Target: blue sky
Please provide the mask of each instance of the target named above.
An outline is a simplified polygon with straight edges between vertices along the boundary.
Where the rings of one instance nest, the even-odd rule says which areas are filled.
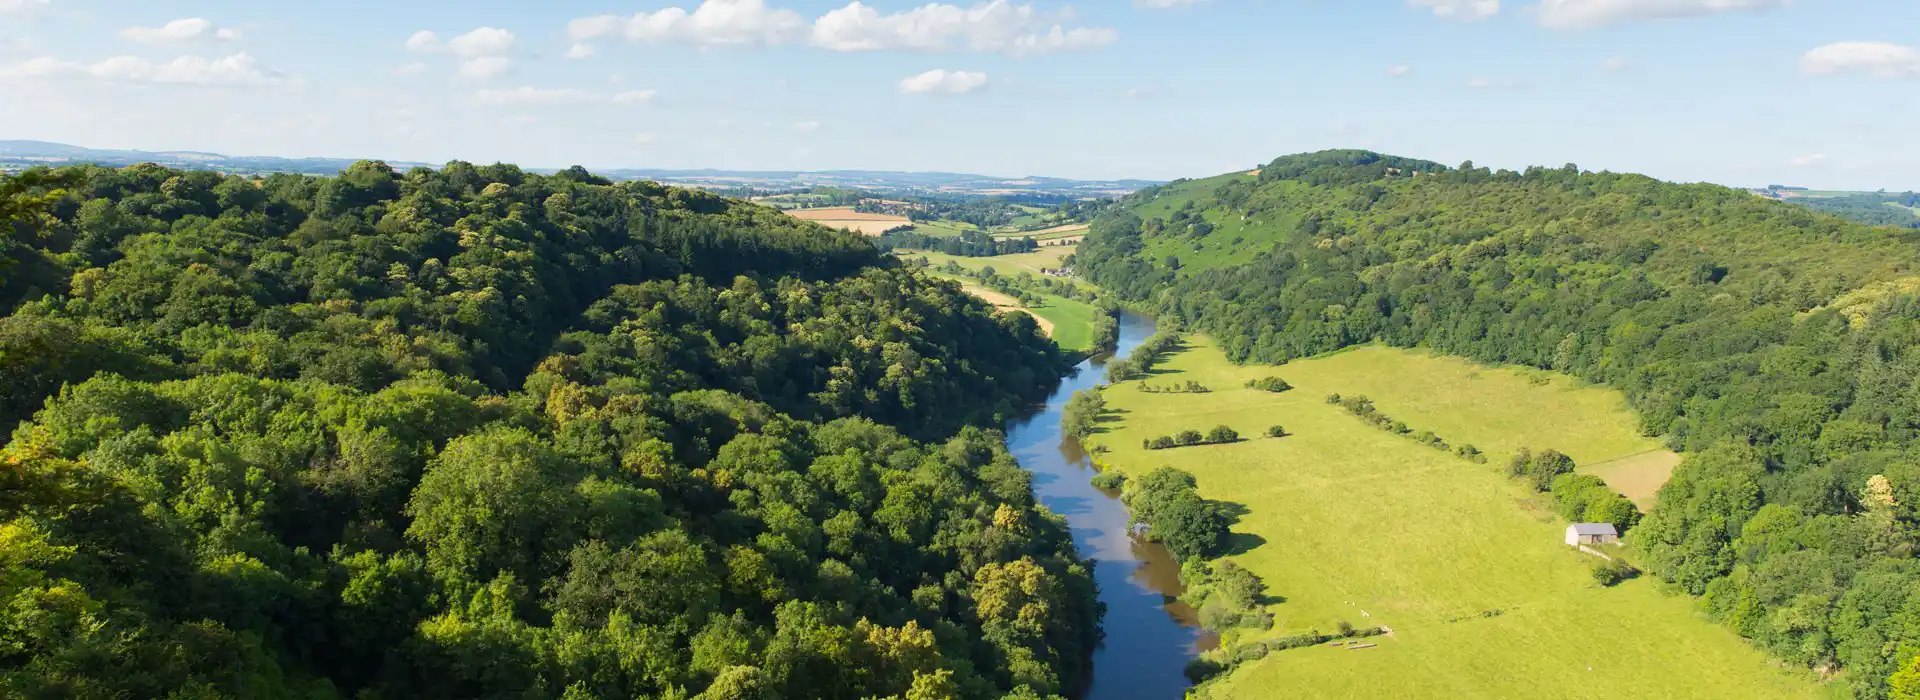
[[[1636,171],[1676,180],[1872,189],[1920,189],[1920,141],[1912,138],[1920,97],[1920,3],[1903,0],[965,0],[953,4],[880,0],[627,0],[315,2],[0,0],[0,138],[42,139],[98,147],[212,151],[232,154],[519,162],[531,166],[948,170],[1004,175],[1173,178],[1248,168],[1284,153],[1355,146],[1441,161],[1518,168],[1533,164]]]

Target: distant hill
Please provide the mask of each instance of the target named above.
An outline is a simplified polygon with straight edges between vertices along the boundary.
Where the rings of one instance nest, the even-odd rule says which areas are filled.
[[[1818,191],[1802,187],[1786,187],[1773,185],[1766,188],[1752,190],[1758,195],[1796,204],[1865,224],[1920,229],[1920,194],[1913,192]]]
[[[1123,195],[1161,182],[1133,179],[1088,181],[1038,176],[1014,178],[962,173],[849,170],[837,171],[767,171],[702,169],[596,169],[597,173],[616,180],[645,180],[706,189],[752,189],[777,190],[829,186],[878,192],[934,192],[968,195],[1041,195],[1098,197]],[[292,173],[333,176],[361,159],[313,157],[232,156],[207,152],[98,149],[51,142],[27,140],[0,140],[0,171],[17,170],[38,165],[55,165],[91,162],[118,167],[147,161],[182,169],[205,169],[238,174]],[[435,167],[439,164],[386,160],[393,168]],[[526,168],[533,173],[553,174],[558,168]]]

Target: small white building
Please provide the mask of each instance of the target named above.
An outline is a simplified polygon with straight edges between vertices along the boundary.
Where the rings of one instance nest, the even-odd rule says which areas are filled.
[[[1566,530],[1565,542],[1569,546],[1573,546],[1616,543],[1620,540],[1616,528],[1611,523],[1573,523]]]

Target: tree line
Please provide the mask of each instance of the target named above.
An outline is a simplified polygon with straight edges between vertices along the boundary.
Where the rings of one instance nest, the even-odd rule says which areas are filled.
[[[1671,184],[1638,175],[1584,171],[1575,166],[1496,171],[1466,163],[1456,169],[1366,153],[1346,152],[1277,158],[1253,181],[1202,187],[1185,182],[1128,196],[1097,220],[1077,256],[1077,272],[1123,298],[1181,319],[1216,338],[1232,360],[1275,363],[1369,342],[1432,349],[1481,361],[1555,370],[1624,391],[1647,435],[1660,436],[1686,456],[1650,513],[1631,533],[1649,573],[1699,597],[1707,613],[1787,663],[1813,668],[1846,668],[1845,681],[1859,698],[1889,697],[1889,677],[1920,678],[1920,618],[1899,612],[1920,606],[1920,563],[1912,556],[1920,512],[1920,407],[1910,391],[1920,377],[1920,300],[1910,281],[1920,268],[1920,234],[1868,227],[1720,186]],[[1241,221],[1273,243],[1244,262],[1175,270],[1160,258],[1176,246],[1166,233],[1149,234],[1139,208],[1172,190],[1199,201],[1194,211],[1206,222]]]
[[[1,180],[0,426],[11,430],[0,466],[0,695],[26,697],[359,697],[1035,698],[1073,695],[1083,683],[1100,616],[1088,563],[1075,552],[1064,521],[1043,511],[997,430],[1066,371],[1067,361],[1028,318],[999,314],[950,284],[898,265],[862,238],[698,191],[603,179],[577,167],[549,176],[459,162],[402,172],[364,161],[333,177],[275,175],[257,180],[147,166],[37,170]]]
[[[963,231],[957,236],[941,236],[925,234],[911,228],[895,228],[873,239],[882,250],[923,250],[964,257],[987,257],[1032,252],[1039,247],[1032,237],[994,237],[986,233],[977,231]]]

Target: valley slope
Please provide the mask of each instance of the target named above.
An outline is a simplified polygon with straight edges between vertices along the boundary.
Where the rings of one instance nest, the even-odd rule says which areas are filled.
[[[1636,560],[1655,578],[1696,597],[1705,613],[1791,666],[1843,671],[1846,684],[1860,697],[1883,697],[1920,652],[1920,609],[1920,569],[1912,560],[1920,503],[1920,473],[1909,454],[1919,429],[1920,307],[1909,278],[1920,265],[1920,238],[1910,231],[1864,226],[1728,188],[1666,183],[1638,175],[1586,172],[1572,166],[1495,172],[1350,150],[1282,157],[1255,171],[1175,183],[1130,195],[1097,221],[1074,259],[1077,272],[1110,291],[1212,337],[1231,361],[1277,363],[1368,343],[1425,348],[1482,362],[1556,371],[1623,391],[1642,432],[1685,455],[1649,515],[1626,535]]]

